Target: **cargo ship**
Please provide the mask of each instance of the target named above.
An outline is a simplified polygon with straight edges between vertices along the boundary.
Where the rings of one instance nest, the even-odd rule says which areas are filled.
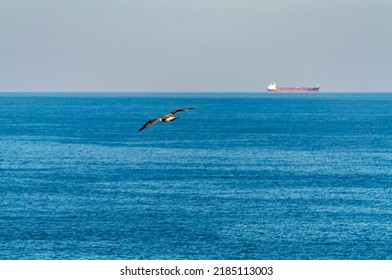
[[[320,88],[318,85],[315,87],[279,87],[277,83],[275,82],[268,84],[267,90],[270,92],[276,92],[291,93],[295,93],[318,92]]]

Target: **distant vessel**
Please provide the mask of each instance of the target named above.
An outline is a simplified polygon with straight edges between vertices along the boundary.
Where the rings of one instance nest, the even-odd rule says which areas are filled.
[[[297,93],[306,92],[318,92],[320,88],[318,85],[315,87],[279,87],[277,83],[275,82],[268,84],[267,90],[271,92],[277,92],[290,93],[294,93],[299,92]]]

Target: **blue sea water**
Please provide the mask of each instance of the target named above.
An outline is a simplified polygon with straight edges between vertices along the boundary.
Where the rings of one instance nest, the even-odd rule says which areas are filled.
[[[274,94],[17,94],[0,94],[0,259],[300,259],[392,259],[392,94]],[[178,113],[179,119],[170,123],[157,123],[141,132],[136,131],[148,120],[180,107],[196,107],[191,111]]]

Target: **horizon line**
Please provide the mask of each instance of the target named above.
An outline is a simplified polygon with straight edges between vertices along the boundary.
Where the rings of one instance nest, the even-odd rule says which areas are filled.
[[[172,91],[111,91],[62,91],[58,90],[50,91],[43,91],[33,90],[31,91],[0,91],[0,94],[20,93],[24,93],[28,94],[31,93],[54,94],[58,93],[61,94],[123,94],[183,94],[181,93],[190,94],[270,94],[274,95],[291,94],[304,94],[308,95],[327,94],[336,94],[340,93],[345,94],[366,94],[370,93],[379,94],[392,93],[392,89],[391,91],[320,91],[312,93],[290,92],[282,92],[278,93],[266,91],[178,91],[180,90]]]

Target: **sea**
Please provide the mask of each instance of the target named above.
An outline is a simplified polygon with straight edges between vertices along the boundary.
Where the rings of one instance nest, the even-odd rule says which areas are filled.
[[[392,94],[360,93],[279,94],[258,93],[0,93],[0,260],[302,260],[392,260]],[[150,119],[165,115],[175,108],[195,107],[191,111],[177,113],[178,119],[169,123],[159,122],[138,133],[139,128]]]

